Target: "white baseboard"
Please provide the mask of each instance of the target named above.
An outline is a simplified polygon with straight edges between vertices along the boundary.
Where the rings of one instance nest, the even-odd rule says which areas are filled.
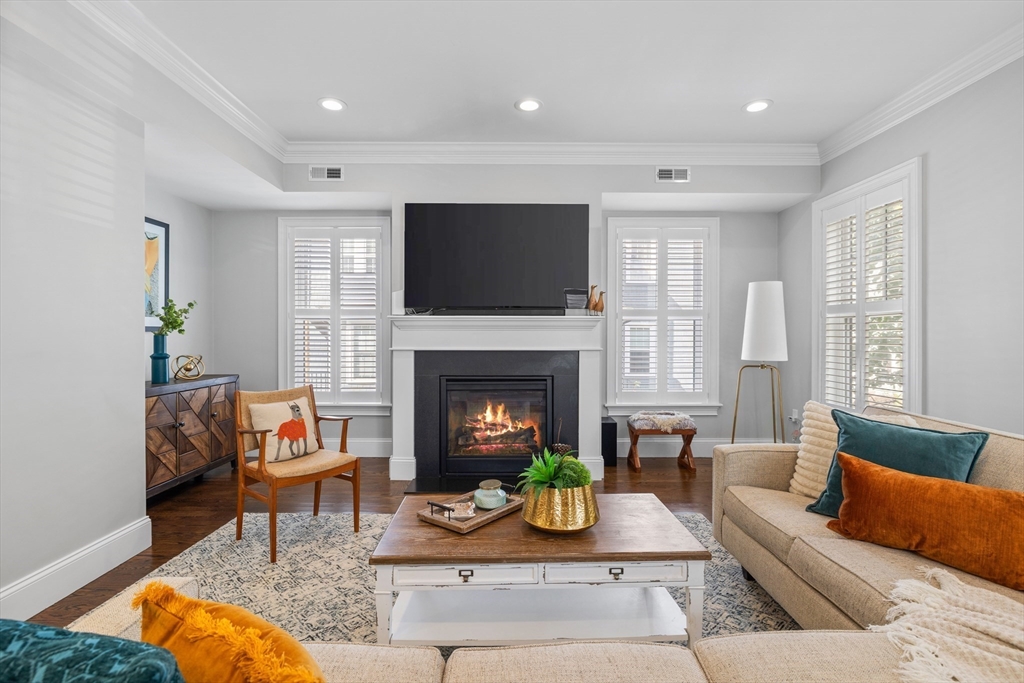
[[[416,463],[415,459],[400,459],[392,457],[389,464],[389,478],[393,481],[409,481],[416,478]]]
[[[152,543],[151,522],[149,517],[145,516],[20,579],[0,588],[0,618],[26,620],[149,547]]]
[[[348,452],[359,457],[383,457],[388,458],[392,456],[392,440],[389,438],[360,438],[348,437]],[[337,450],[340,446],[340,437],[338,438],[329,438],[324,440],[325,448]]]
[[[604,462],[602,457],[594,458],[589,458],[583,457],[579,459],[590,471],[593,480],[602,480],[604,472]]]
[[[638,447],[641,458],[677,458],[682,447],[682,436],[641,436],[638,442]],[[711,437],[699,438],[695,437],[691,443],[691,448],[695,458],[711,458],[714,446],[730,443],[729,437]],[[628,438],[617,438],[617,457],[627,457],[630,443]],[[765,439],[751,438],[737,439],[736,443],[763,443]]]

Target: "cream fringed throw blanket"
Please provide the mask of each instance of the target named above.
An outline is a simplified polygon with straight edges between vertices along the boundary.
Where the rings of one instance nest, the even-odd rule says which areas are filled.
[[[887,614],[889,624],[869,627],[874,631],[887,633],[890,639],[904,649],[904,657],[899,668],[900,678],[908,683],[943,682],[971,683],[976,681],[1021,683],[1024,679],[1024,605],[994,592],[966,585],[946,570],[935,568],[924,571],[925,581],[909,579],[897,581],[891,597],[897,603]]]

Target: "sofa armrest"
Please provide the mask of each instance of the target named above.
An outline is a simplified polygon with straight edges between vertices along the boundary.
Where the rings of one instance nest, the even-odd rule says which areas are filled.
[[[153,580],[162,581],[179,592],[194,598],[199,598],[198,582],[195,578],[181,577],[158,577],[138,581],[67,626],[68,630],[100,634],[138,641],[141,637],[141,610],[133,610],[130,605],[135,595]]]
[[[722,507],[725,490],[730,486],[749,486],[784,491],[788,490],[790,480],[794,474],[798,448],[798,444],[734,444],[715,446],[713,450],[713,483],[712,520],[714,537],[721,542],[721,531],[723,511]]]

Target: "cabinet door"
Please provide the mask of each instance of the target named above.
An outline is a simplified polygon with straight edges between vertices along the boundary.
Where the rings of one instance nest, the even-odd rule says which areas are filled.
[[[204,388],[179,392],[177,404],[178,412],[178,436],[177,441],[178,463],[178,475],[184,474],[211,461],[210,433],[209,429],[210,407],[210,388]]]
[[[177,432],[175,424],[176,408],[176,394],[168,394],[146,398],[146,428],[145,432],[146,448],[146,487],[151,487],[173,478],[178,475],[177,448]]]
[[[235,382],[216,386],[211,388],[211,403],[210,424],[212,455],[214,460],[227,456],[235,454],[237,450],[235,434],[234,413],[234,404]]]

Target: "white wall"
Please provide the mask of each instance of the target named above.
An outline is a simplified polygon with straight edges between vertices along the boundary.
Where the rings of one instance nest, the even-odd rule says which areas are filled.
[[[211,282],[213,261],[212,251],[211,211],[151,186],[147,184],[145,195],[145,216],[169,224],[170,296],[180,308],[193,299],[198,303],[186,322],[184,335],[174,334],[168,337],[168,352],[173,360],[178,354],[202,355],[208,373],[214,373],[213,340],[214,299]],[[146,382],[151,378],[152,332],[145,332],[143,336],[143,351]]]
[[[213,211],[215,332],[218,372],[238,373],[243,389],[277,388],[277,236],[279,216],[310,216],[367,215],[374,212]],[[729,438],[748,281],[777,278],[777,214],[771,213],[690,212],[673,215],[713,215],[721,218],[721,400],[724,405],[718,417],[698,417],[699,440],[710,443]],[[606,283],[606,218],[600,209],[601,185],[591,173],[589,186],[579,187],[580,168],[545,168],[548,183],[539,182],[533,170],[523,167],[448,167],[444,167],[445,182],[414,182],[405,187],[377,186],[374,191],[388,191],[408,197],[407,201],[484,201],[591,202],[591,281]],[[749,373],[737,438],[770,437],[769,387],[766,373]],[[362,416],[352,422],[351,437],[371,454],[390,455],[391,420],[386,417]],[[393,218],[393,280],[397,288],[404,270],[404,245]],[[468,192],[458,179],[473,178],[475,183],[493,188],[489,191]],[[406,180],[419,171],[414,167],[395,167],[393,172]],[[509,182],[487,183],[489,173]],[[395,200],[394,216],[402,215],[402,204]],[[660,452],[658,444],[648,447],[651,453]],[[613,174],[617,169],[604,169],[600,172]]]
[[[150,545],[150,528],[145,505],[144,418],[138,337],[143,327],[141,281],[144,153],[143,123],[92,92],[96,54],[84,49],[75,59],[44,44],[31,32],[7,19],[6,2],[0,24],[0,97],[4,102],[0,126],[0,395],[0,617],[25,619]],[[105,79],[130,79],[130,73],[106,71]],[[118,51],[95,43],[96,51],[109,57]]]
[[[1024,254],[1024,113],[1024,61],[1018,60],[912,118],[823,165],[821,196],[830,194],[917,156],[923,156],[924,368],[923,413],[1018,433],[1024,432],[1024,272],[1021,265]],[[796,406],[811,397],[810,362],[810,199],[779,214],[779,269],[785,283],[789,313],[787,320],[792,371],[786,374],[784,386]]]

